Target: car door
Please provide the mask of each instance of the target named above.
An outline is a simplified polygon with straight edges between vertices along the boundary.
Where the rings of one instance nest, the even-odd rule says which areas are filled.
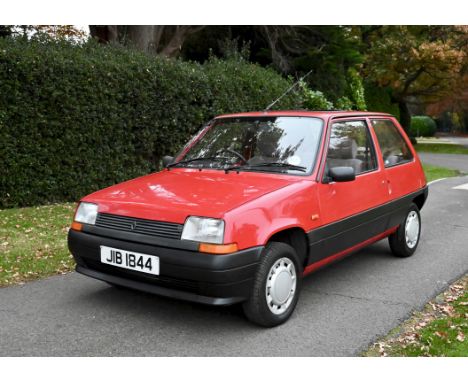
[[[388,190],[386,177],[377,159],[374,140],[373,136],[365,119],[354,119],[350,120],[338,120],[332,121],[329,127],[329,138],[325,161],[322,172],[321,180],[318,184],[318,190],[321,218],[324,225],[308,234],[312,252],[310,258],[310,263],[341,252],[367,240],[385,231],[386,227],[386,219],[382,217],[378,207],[388,201]],[[344,182],[334,182],[329,179],[328,172],[331,167],[353,167],[356,175],[355,180]]]
[[[410,205],[413,201],[412,193],[423,188],[427,184],[424,175],[420,162],[417,160],[416,154],[402,128],[391,118],[371,118],[370,122],[378,143],[381,160],[388,186],[388,208],[391,212],[388,219],[388,226],[389,228],[398,226],[404,218]]]
[[[410,144],[395,123],[389,118],[372,118],[370,122],[375,133],[380,150],[384,167],[385,175],[388,181],[389,193],[389,201],[397,199],[414,191],[423,187],[425,182],[422,178],[420,165],[415,161],[415,157],[410,147]]]

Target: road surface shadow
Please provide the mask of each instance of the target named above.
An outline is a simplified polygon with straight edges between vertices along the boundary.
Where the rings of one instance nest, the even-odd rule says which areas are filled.
[[[215,324],[218,329],[220,324],[229,331],[239,327],[249,327],[245,318],[240,304],[224,307],[210,306],[173,299],[133,290],[113,287],[105,283],[93,280],[92,287],[85,288],[82,293],[78,294],[74,302],[83,307],[97,311],[104,308],[117,317],[125,317],[139,320],[162,321],[166,324],[178,327],[181,323],[199,321],[198,324],[208,329]],[[382,262],[392,262],[397,261],[391,254],[386,241],[368,247],[322,269],[315,272],[304,279],[302,292],[298,303],[326,303],[329,283],[347,276],[358,277],[360,272],[365,272],[370,268],[378,268],[382,266]],[[324,294],[317,294],[317,290]]]

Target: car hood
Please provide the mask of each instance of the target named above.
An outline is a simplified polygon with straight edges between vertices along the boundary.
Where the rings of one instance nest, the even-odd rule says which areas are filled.
[[[187,216],[191,215],[221,218],[227,211],[261,196],[303,179],[302,177],[254,172],[243,172],[237,173],[232,171],[227,174],[221,171],[209,170],[174,169],[163,171],[118,184],[96,192],[81,200],[97,203],[101,212],[147,219],[180,223],[184,223]]]

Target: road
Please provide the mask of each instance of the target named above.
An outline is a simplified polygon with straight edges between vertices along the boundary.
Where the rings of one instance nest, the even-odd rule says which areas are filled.
[[[418,155],[422,162],[440,167],[444,167],[456,169],[464,173],[468,173],[468,155],[460,154],[445,154],[431,153],[419,152]]]
[[[454,143],[462,146],[468,148],[468,137],[450,136],[448,136],[445,138]]]
[[[415,255],[407,260],[391,257],[386,239],[308,277],[295,313],[285,325],[271,329],[259,328],[247,322],[238,307],[216,308],[187,303],[135,292],[115,289],[95,280],[73,273],[13,287],[0,289],[0,356],[240,356],[349,356],[358,355],[380,336],[384,335],[446,287],[449,283],[468,271],[468,190],[452,189],[456,185],[468,183],[468,177],[443,180],[431,185],[429,199],[422,213],[423,224],[422,241]]]

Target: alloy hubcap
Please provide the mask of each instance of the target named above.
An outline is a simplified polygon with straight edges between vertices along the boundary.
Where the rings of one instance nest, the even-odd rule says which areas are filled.
[[[415,211],[411,211],[408,215],[406,219],[405,228],[405,237],[407,246],[411,249],[415,247],[418,241],[420,224],[418,215]]]
[[[276,261],[270,269],[266,284],[266,289],[265,291],[267,304],[271,312],[277,315],[284,313],[292,303],[295,294],[297,278],[294,263],[288,258],[284,257]]]

